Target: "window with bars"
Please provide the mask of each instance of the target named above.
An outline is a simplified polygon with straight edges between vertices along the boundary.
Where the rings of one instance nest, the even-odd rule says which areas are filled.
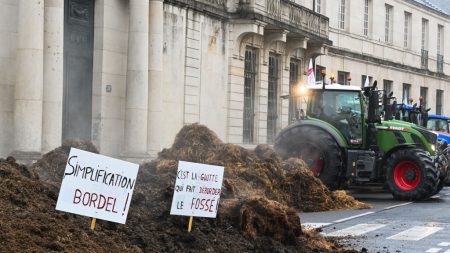
[[[436,92],[436,114],[441,115],[442,115],[443,101],[443,90],[439,90],[439,88]]]
[[[369,6],[370,0],[364,0],[364,15],[363,30],[363,34],[364,36],[368,36],[369,34]]]
[[[393,7],[389,5],[385,5],[385,42],[388,43],[392,43],[393,22]]]
[[[345,29],[345,14],[346,16],[345,9],[345,4],[346,4],[345,0],[339,0],[339,6],[338,21],[338,25],[339,29]]]
[[[298,118],[297,111],[298,106],[296,94],[296,90],[298,82],[300,61],[295,60],[291,60],[290,65],[289,86],[289,92],[290,96],[289,97],[289,123],[293,122]]]
[[[252,144],[254,141],[254,128],[255,106],[255,92],[257,69],[257,56],[256,49],[247,48],[245,53],[244,80],[244,99],[243,132],[243,144]]]
[[[274,142],[277,131],[278,106],[278,96],[279,74],[279,58],[277,55],[269,54],[268,85],[268,100],[267,123],[267,144],[273,144]]]
[[[411,29],[411,13],[405,12],[404,21],[404,48],[410,49],[410,41],[411,35],[410,37]]]
[[[419,101],[420,104],[418,105],[422,105],[424,109],[425,108],[427,107],[428,95],[428,88],[426,87],[420,87],[420,96],[423,100],[421,102]]]
[[[350,81],[349,78],[350,74],[349,72],[339,71],[338,72],[338,84],[346,85],[350,85]]]
[[[383,80],[383,90],[387,93],[385,94],[389,94],[392,90],[393,92],[393,81],[391,80],[385,80],[387,79]]]

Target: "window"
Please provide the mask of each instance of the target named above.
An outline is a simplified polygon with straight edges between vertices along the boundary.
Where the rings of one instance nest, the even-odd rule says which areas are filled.
[[[245,53],[244,78],[244,104],[243,127],[243,143],[250,144],[254,142],[254,128],[255,106],[255,89],[257,69],[257,55],[255,49],[247,48]]]
[[[419,104],[417,105],[422,105],[424,109],[425,108],[426,110],[428,98],[428,88],[426,87],[420,87],[420,98],[424,99],[421,102],[419,99]]]
[[[411,31],[411,13],[405,12],[404,29],[404,48],[405,48],[409,49],[410,47],[411,35],[410,37]]]
[[[443,101],[443,90],[439,90],[439,88],[436,92],[436,114],[441,115],[442,115]]]
[[[422,19],[422,28],[421,45],[421,49],[424,50],[428,50],[428,20],[424,19]]]
[[[289,100],[289,123],[293,122],[298,118],[297,111],[298,106],[297,105],[296,88],[297,88],[299,73],[299,65],[300,65],[299,61],[293,60],[291,60],[290,65],[289,86],[289,95],[290,93]]]
[[[338,21],[338,25],[339,29],[345,29],[345,0],[340,0],[339,5]]]
[[[322,10],[322,1],[320,0],[316,0],[315,5],[316,3],[316,12],[320,14]]]
[[[385,5],[385,27],[385,42],[388,43],[392,43],[393,21],[393,7],[389,5]]]
[[[402,101],[404,104],[408,104],[409,103],[410,95],[411,84],[403,83],[402,93],[403,99],[402,97]]]
[[[308,114],[328,122],[340,130],[350,144],[362,144],[362,132],[361,109],[360,100],[361,102],[360,92],[356,91],[347,91],[343,90],[339,91],[330,91],[324,92],[320,90],[315,90],[310,98],[310,107],[308,107]],[[338,115],[354,115],[353,120],[350,120],[349,117],[335,117]]]
[[[437,53],[438,55],[442,55],[443,54],[442,49],[444,34],[444,27],[442,25],[438,25],[437,43]]]
[[[361,87],[364,87],[366,80],[367,75],[362,75],[361,78]],[[369,83],[368,85],[370,86],[372,84],[373,78],[372,76],[369,76],[369,80],[368,78]]]
[[[369,0],[364,0],[364,17],[363,30],[363,34],[364,36],[368,36],[369,34]]]
[[[279,74],[279,57],[275,55],[271,54],[269,56],[268,91],[267,128],[267,143],[273,144],[275,139],[277,129],[278,107],[278,98]]]
[[[316,69],[315,74],[316,81],[324,81],[323,78],[322,74],[322,70],[326,71],[326,68],[322,66],[318,65],[316,65]]]
[[[346,85],[350,85],[350,79],[349,81],[350,74],[349,72],[339,71],[338,72],[338,84]]]
[[[421,68],[424,69],[428,69],[428,20],[424,19],[422,19],[422,27],[421,46]]]
[[[392,90],[393,92],[393,81],[391,80],[383,80],[383,90],[387,93],[385,94],[389,94]]]

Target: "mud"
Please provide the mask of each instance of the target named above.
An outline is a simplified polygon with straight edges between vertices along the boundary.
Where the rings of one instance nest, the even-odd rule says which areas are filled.
[[[36,163],[29,167],[17,164],[12,157],[0,162],[0,252],[357,252],[352,250],[346,250],[335,241],[324,238],[316,232],[302,230],[298,210],[308,211],[367,207],[343,192],[329,192],[308,170],[302,160],[282,161],[268,145],[261,145],[250,151],[238,146],[224,143],[211,131],[203,126],[194,124],[183,128],[177,136],[172,147],[161,152],[158,158],[150,162],[141,164],[126,225],[98,220],[94,231],[89,230],[90,218],[66,213],[55,210],[58,191],[71,145],[89,151],[97,152],[92,144],[79,141],[69,142],[45,155]],[[180,160],[225,166],[223,189],[217,219],[194,217],[192,233],[187,233],[188,217],[169,215],[177,165]]]

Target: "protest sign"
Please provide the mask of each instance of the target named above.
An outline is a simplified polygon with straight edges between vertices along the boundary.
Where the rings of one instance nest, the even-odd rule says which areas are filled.
[[[223,177],[224,167],[218,166],[179,161],[178,168],[170,215],[177,215],[216,218],[219,202]]]
[[[72,148],[67,162],[60,190],[56,208],[58,210],[91,217],[115,222],[125,224],[130,203],[137,176],[139,165],[73,148]]]

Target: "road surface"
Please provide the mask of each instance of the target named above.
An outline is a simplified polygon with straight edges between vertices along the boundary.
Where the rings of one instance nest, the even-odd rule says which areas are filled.
[[[300,214],[302,224],[308,228],[322,228],[322,235],[341,238],[343,243],[360,250],[364,248],[369,252],[393,252],[416,253],[420,252],[435,253],[450,253],[450,187],[445,187],[441,192],[429,200],[416,202],[400,201],[395,201],[390,193],[380,191],[371,192],[351,191],[350,194],[356,198],[373,206],[371,209],[357,210],[334,211]]]

